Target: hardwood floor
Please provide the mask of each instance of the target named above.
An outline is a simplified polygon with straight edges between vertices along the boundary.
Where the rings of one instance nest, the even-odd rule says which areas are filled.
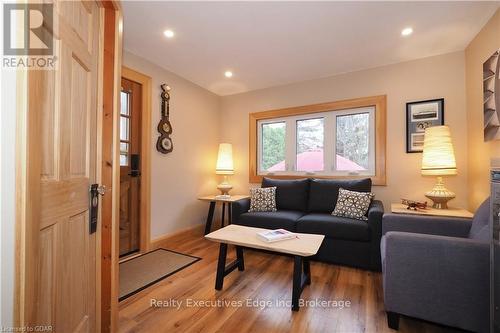
[[[292,312],[289,306],[280,307],[277,302],[291,302],[293,258],[248,250],[244,252],[245,262],[245,272],[234,271],[225,277],[223,291],[214,290],[216,265],[218,253],[218,244],[206,240],[200,235],[184,234],[168,241],[165,248],[200,257],[201,260],[120,303],[119,324],[120,332],[322,332],[395,332],[387,327],[383,303],[381,274],[357,269],[315,262],[311,263],[312,284],[305,288],[301,296],[303,300],[349,301],[351,306],[342,308],[302,307],[299,312]],[[401,318],[399,332],[454,332],[454,330],[407,318]],[[172,307],[152,307],[151,302],[155,300],[171,302]],[[246,306],[246,299],[258,302],[270,302],[272,306]],[[229,247],[228,262],[235,258],[234,247]],[[178,310],[171,301],[183,302]],[[194,306],[195,301],[205,301],[204,306]],[[210,305],[218,301],[224,304],[218,307]],[[231,306],[226,303],[232,301],[238,303]]]

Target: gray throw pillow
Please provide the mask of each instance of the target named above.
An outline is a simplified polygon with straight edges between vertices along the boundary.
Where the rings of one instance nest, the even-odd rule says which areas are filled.
[[[339,190],[339,194],[335,208],[331,215],[338,216],[346,217],[355,219],[367,221],[368,220],[366,216],[371,202],[375,194],[368,192],[361,192],[351,191],[340,188]]]
[[[265,188],[256,188],[250,189],[250,195],[251,195],[249,212],[273,212],[277,211],[276,206],[276,187],[269,187]]]

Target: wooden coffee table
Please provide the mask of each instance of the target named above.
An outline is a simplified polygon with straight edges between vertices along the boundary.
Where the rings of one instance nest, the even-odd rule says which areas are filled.
[[[237,268],[240,272],[244,270],[243,247],[267,250],[280,253],[290,254],[294,256],[293,284],[292,293],[292,311],[299,311],[299,298],[301,293],[305,286],[311,283],[311,279],[309,257],[315,255],[319,249],[324,238],[324,235],[296,233],[298,238],[281,241],[272,243],[268,243],[258,238],[256,233],[268,230],[269,229],[256,228],[237,225],[233,224],[215,231],[205,236],[206,239],[220,243],[220,248],[217,268],[215,290],[222,290],[224,277]],[[237,258],[231,263],[226,266],[227,246],[229,244],[235,245]]]

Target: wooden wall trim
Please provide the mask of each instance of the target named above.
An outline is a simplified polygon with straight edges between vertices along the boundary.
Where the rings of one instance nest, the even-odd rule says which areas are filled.
[[[119,163],[113,163],[119,160],[119,102],[121,83],[122,38],[123,22],[121,8],[118,1],[101,1],[103,16],[103,56],[101,65],[102,71],[102,104],[103,108],[102,123],[101,184],[107,186],[108,192],[102,197],[101,206],[102,235],[101,244],[101,332],[114,332],[118,330],[118,301],[119,223],[119,182],[120,170]]]
[[[111,324],[111,307],[112,295],[111,291],[112,267],[112,243],[113,221],[113,196],[115,190],[113,186],[113,169],[114,155],[113,150],[114,125],[114,106],[114,57],[115,47],[114,40],[115,28],[114,30],[115,13],[114,9],[104,8],[104,28],[103,37],[104,41],[103,58],[103,97],[102,135],[101,154],[102,158],[101,173],[101,184],[107,187],[108,191],[102,198],[101,203],[101,226],[102,230],[101,249],[101,332],[109,332]],[[113,131],[109,131],[110,127]]]
[[[262,120],[283,117],[310,114],[329,111],[338,111],[347,109],[374,106],[376,110],[375,113],[376,141],[375,145],[376,155],[376,159],[375,176],[371,177],[373,185],[386,186],[386,108],[387,108],[386,95],[379,95],[324,103],[280,109],[258,112],[249,114],[249,183],[261,183],[263,176],[258,174],[257,139],[257,121]],[[366,176],[313,176],[316,178],[345,179],[366,178]],[[286,179],[292,179],[303,178],[307,176],[278,175],[274,175],[269,178]]]
[[[141,136],[146,139],[141,140],[141,182],[140,205],[140,252],[148,252],[150,245],[150,233],[151,181],[151,140],[148,139],[151,137],[151,116],[152,112],[151,108],[152,92],[152,78],[139,72],[122,65],[122,77],[141,84],[142,90],[142,113]]]
[[[112,232],[111,287],[111,315],[110,332],[118,332],[118,320],[119,276],[119,224],[120,178],[120,167],[119,162],[113,165],[113,183],[117,185],[113,189],[113,205]],[[114,91],[113,114],[114,123],[113,124],[113,138],[114,160],[119,161],[119,127],[121,79],[123,40],[123,15],[119,1],[114,1],[115,8],[114,13],[114,42],[115,46],[114,59],[114,70],[113,83]]]
[[[104,112],[103,103],[103,83],[104,71],[101,69],[104,61],[104,10],[101,8],[99,12],[99,18],[100,22],[99,31],[99,50],[100,50],[98,58],[98,84],[97,95],[98,109],[96,122],[97,126],[97,134],[96,179],[97,183],[102,184],[102,170],[103,163],[102,146],[104,130],[103,123],[103,116]],[[101,277],[102,271],[102,213],[103,209],[101,207],[98,218],[98,233],[96,239],[97,254],[96,255],[96,296],[96,328],[100,331],[102,320],[102,279]]]
[[[102,0],[97,3],[102,8],[103,44],[103,56],[100,65],[102,69],[102,104],[103,110],[102,123],[102,145],[101,184],[106,185],[108,189],[108,195],[103,197],[101,204],[102,235],[101,240],[101,279],[100,290],[101,294],[100,315],[100,332],[118,332],[119,261],[119,190],[120,168],[119,163],[112,163],[119,160],[119,102],[121,87],[122,48],[123,30],[123,15],[120,0]]]

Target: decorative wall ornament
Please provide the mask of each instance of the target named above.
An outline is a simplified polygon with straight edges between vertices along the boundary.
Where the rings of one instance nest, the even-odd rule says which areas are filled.
[[[500,50],[497,50],[483,65],[483,104],[484,126],[484,141],[499,140],[500,138],[500,59]]]
[[[173,148],[173,144],[172,140],[170,136],[172,132],[172,126],[169,120],[169,108],[170,92],[171,88],[166,84],[162,84],[161,87],[162,91],[161,96],[162,101],[161,104],[161,118],[159,123],[157,129],[160,135],[157,141],[156,147],[159,152],[165,154],[172,152]]]
[[[407,122],[406,127],[406,153],[421,153],[423,149],[425,128],[430,127],[444,125],[444,98],[438,99],[413,102],[406,103],[406,118]]]

